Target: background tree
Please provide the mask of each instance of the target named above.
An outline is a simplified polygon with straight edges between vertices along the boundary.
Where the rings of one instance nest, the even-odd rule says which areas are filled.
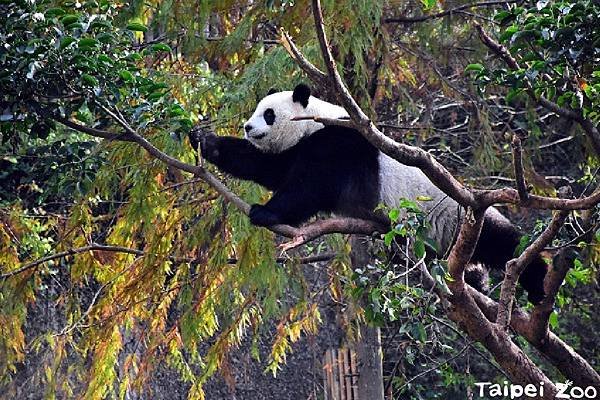
[[[600,385],[596,369],[597,349],[596,223],[598,127],[598,26],[598,5],[592,1],[528,2],[375,2],[327,2],[321,14],[317,2],[135,2],[123,6],[105,2],[5,2],[0,5],[0,90],[2,207],[0,217],[1,312],[0,366],[6,393],[15,393],[14,373],[30,358],[38,360],[34,380],[42,383],[47,396],[100,398],[144,392],[164,362],[186,383],[186,397],[203,398],[203,386],[216,371],[228,375],[228,355],[247,337],[258,338],[272,320],[278,321],[269,359],[261,364],[275,373],[300,335],[318,332],[320,296],[327,291],[345,306],[341,312],[350,337],[358,320],[386,326],[387,394],[431,398],[468,393],[474,381],[510,378],[514,383],[547,382],[547,395],[552,396],[553,380],[569,379],[582,386]],[[221,133],[237,132],[244,119],[271,86],[288,89],[308,77],[324,98],[343,104],[365,136],[386,153],[403,162],[422,168],[437,185],[471,211],[449,256],[424,270],[422,217],[412,203],[402,205],[409,215],[390,209],[393,228],[375,248],[371,267],[351,270],[346,237],[323,233],[371,233],[377,228],[367,220],[321,219],[300,229],[278,225],[270,230],[288,237],[283,248],[303,246],[293,258],[278,256],[271,231],[252,227],[245,216],[249,203],[266,199],[257,186],[222,177],[224,184],[202,164],[198,165],[186,137],[193,124]],[[463,272],[479,233],[482,211],[494,202],[503,204],[530,229],[521,256],[509,265],[507,279],[487,297],[464,285]],[[536,308],[514,297],[516,280],[526,258],[548,246],[558,254],[546,283],[550,296]],[[398,268],[379,255],[397,234],[414,238],[407,251],[416,261]],[[329,287],[310,287],[301,264],[326,259]],[[38,306],[53,310],[51,326],[33,326],[31,312]],[[571,185],[571,199],[558,199],[558,187]],[[258,358],[258,343],[253,339],[252,354]],[[531,210],[568,210],[550,214]]]

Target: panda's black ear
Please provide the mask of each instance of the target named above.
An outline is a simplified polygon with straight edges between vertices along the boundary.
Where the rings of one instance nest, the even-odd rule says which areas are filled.
[[[275,88],[270,88],[268,92],[267,91],[267,96],[278,92],[281,91]]]
[[[307,85],[303,84],[298,84],[295,88],[293,92],[293,100],[294,102],[298,102],[303,105],[304,108],[306,108],[308,104],[309,98],[311,94],[311,90]]]

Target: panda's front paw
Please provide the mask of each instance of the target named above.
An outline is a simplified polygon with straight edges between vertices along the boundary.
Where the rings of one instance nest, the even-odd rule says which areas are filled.
[[[252,205],[249,213],[249,217],[252,224],[258,226],[270,226],[275,225],[280,223],[279,217],[275,214],[268,210],[268,208],[262,205],[255,204]]]
[[[195,137],[196,141],[200,148],[201,154],[204,158],[211,162],[215,162],[219,157],[220,153],[219,148],[219,137],[213,133],[205,131],[200,131],[202,132],[196,134]]]

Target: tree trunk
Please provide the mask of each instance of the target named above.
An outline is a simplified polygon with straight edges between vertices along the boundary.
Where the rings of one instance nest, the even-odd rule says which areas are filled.
[[[358,392],[358,400],[384,400],[383,374],[382,355],[380,329],[364,325],[360,327],[360,335],[356,343],[353,343],[357,356]],[[351,258],[353,268],[365,268],[369,261],[368,243],[365,238],[357,235],[353,235],[351,243],[352,249]]]

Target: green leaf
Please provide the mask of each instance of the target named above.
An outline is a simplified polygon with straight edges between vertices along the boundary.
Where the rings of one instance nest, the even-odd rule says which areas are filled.
[[[557,329],[558,327],[558,314],[554,311],[550,314],[549,319],[549,324],[552,329]]]
[[[64,49],[76,41],[76,39],[70,36],[66,36],[62,38],[60,42],[60,49]]]
[[[392,231],[388,232],[384,235],[384,242],[386,246],[390,246],[395,236],[395,233]]]
[[[437,4],[437,0],[421,0],[421,2],[423,5],[424,10],[428,10],[432,8]]]
[[[506,102],[509,103],[510,103],[518,97],[523,91],[522,89],[511,89],[508,93],[506,97]]]
[[[422,322],[417,322],[413,327],[412,332],[416,339],[420,341],[421,343],[425,343],[427,340],[427,336],[426,332],[425,327]]]
[[[97,86],[99,83],[98,79],[88,74],[82,74],[81,78],[84,83],[89,85],[92,86]]]
[[[466,73],[471,71],[475,71],[479,72],[483,71],[485,67],[482,64],[478,63],[473,63],[475,64],[470,64],[465,68],[464,73]]]
[[[78,21],[79,17],[78,15],[73,14],[70,14],[63,16],[60,20],[62,24],[66,26],[74,23]]]
[[[80,39],[78,43],[78,47],[82,48],[87,47],[95,47],[99,46],[100,43],[95,39],[89,38],[82,38],[84,39]]]
[[[134,78],[132,73],[126,70],[121,70],[119,73],[119,75],[124,81],[129,82],[133,80]]]
[[[153,44],[151,47],[152,50],[157,52],[160,51],[167,52],[171,52],[172,50],[169,46],[163,43],[155,43],[157,44]]]
[[[146,26],[138,22],[131,22],[127,25],[126,29],[133,31],[144,32],[145,32],[149,29]]]
[[[425,256],[425,242],[422,240],[417,240],[414,244],[414,253],[417,258],[420,259]]]
[[[45,15],[46,18],[52,18],[64,15],[65,13],[65,11],[61,8],[48,8],[50,9],[46,10]]]
[[[114,40],[114,36],[110,33],[105,32],[97,35],[96,38],[99,42],[106,44],[112,43]]]
[[[388,214],[389,219],[393,222],[397,222],[400,215],[400,210],[395,208],[391,210],[390,210]]]
[[[514,25],[513,25],[508,28],[500,35],[499,40],[499,41],[504,42],[511,38],[512,38],[513,35],[518,32],[518,27]]]

